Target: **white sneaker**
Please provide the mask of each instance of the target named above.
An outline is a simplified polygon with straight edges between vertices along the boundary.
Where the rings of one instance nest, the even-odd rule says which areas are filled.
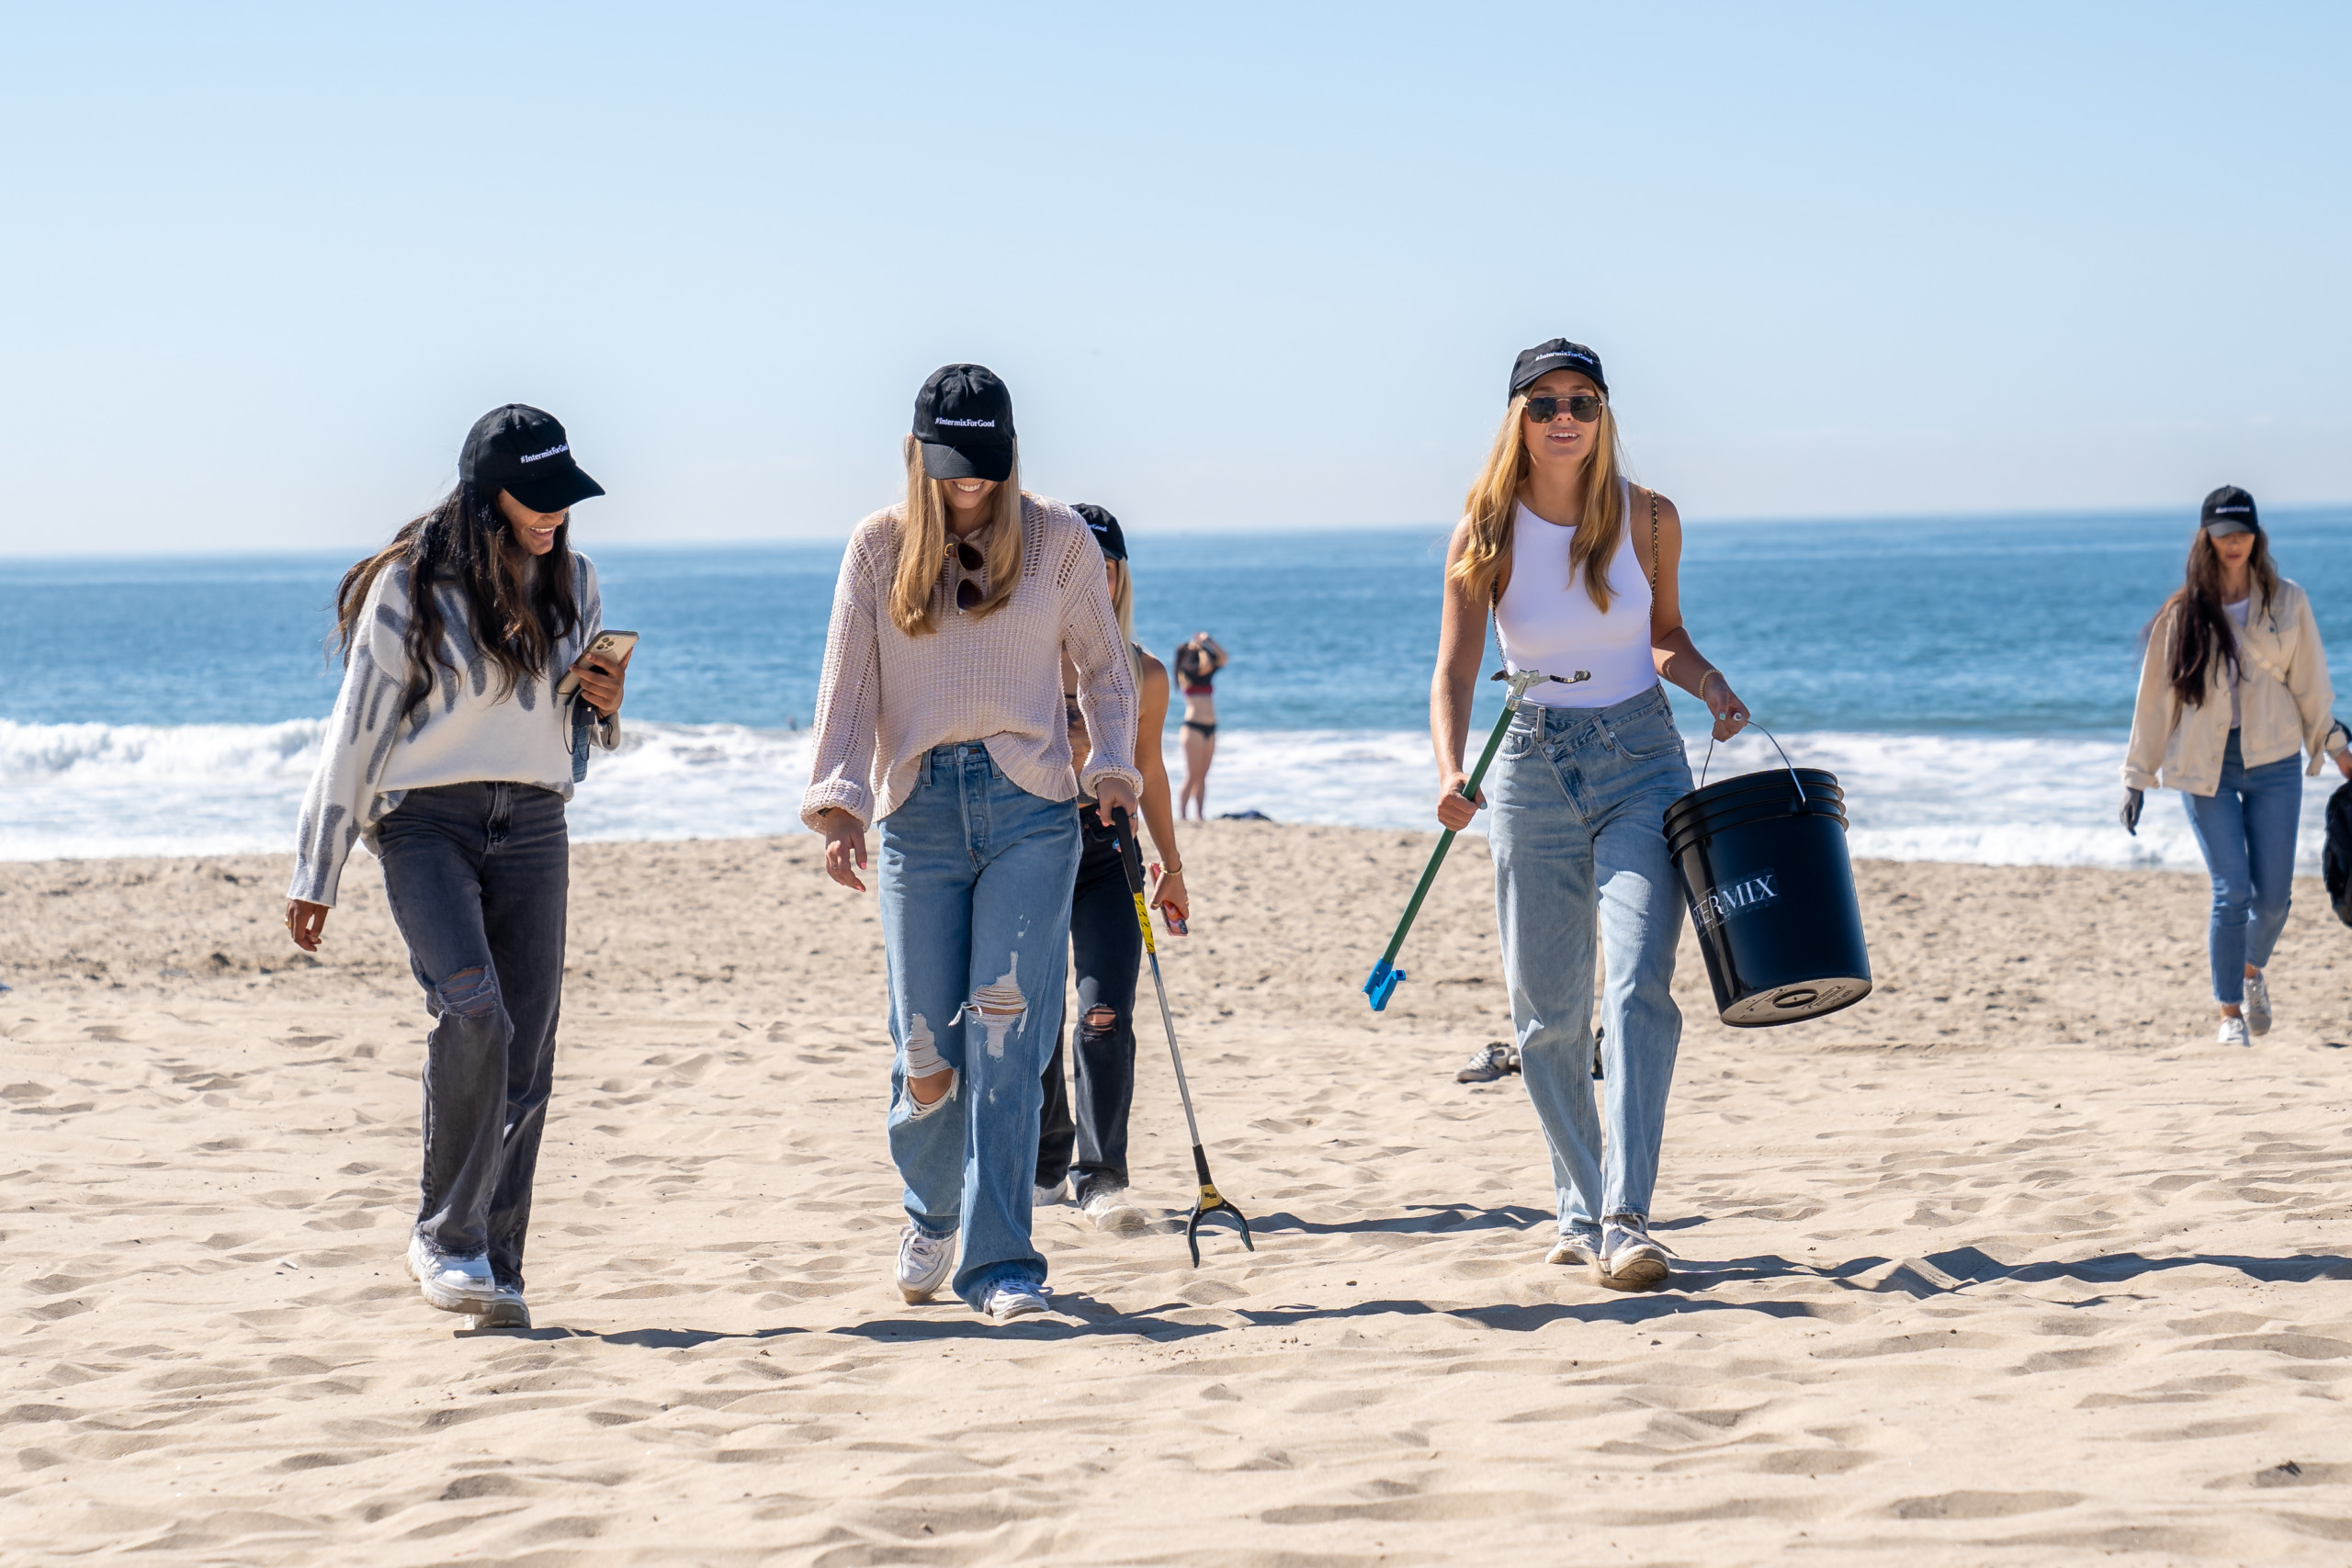
[[[1666,1283],[1670,1272],[1664,1248],[1646,1235],[1645,1216],[1622,1214],[1608,1221],[1603,1233],[1604,1255],[1600,1266],[1604,1282],[1622,1289],[1650,1289]]]
[[[1000,1283],[989,1288],[983,1309],[995,1323],[1003,1324],[1026,1316],[1041,1314],[1050,1311],[1046,1286],[1023,1280]]]
[[[1556,1243],[1547,1255],[1545,1262],[1555,1265],[1583,1265],[1600,1268],[1603,1258],[1602,1234],[1600,1227],[1588,1223],[1562,1230],[1558,1235]]]
[[[2252,1035],[2265,1035],[2270,1031],[2273,1019],[2271,1002],[2268,994],[2266,975],[2257,975],[2244,980],[2243,1017]]]
[[[934,1239],[910,1224],[902,1228],[896,1269],[896,1280],[904,1300],[911,1304],[928,1301],[946,1280],[955,1263],[957,1238],[953,1235]]]
[[[1126,1189],[1107,1180],[1098,1180],[1088,1188],[1081,1209],[1099,1230],[1115,1232],[1140,1230],[1148,1223],[1145,1213],[1128,1200]]]
[[[487,1256],[459,1258],[446,1257],[431,1247],[421,1235],[413,1235],[404,1261],[408,1272],[419,1283],[422,1295],[428,1303],[440,1310],[476,1314],[489,1313],[495,1304],[497,1292]]]
[[[531,1316],[521,1285],[502,1282],[496,1285],[493,1303],[481,1314],[479,1326],[484,1328],[505,1328],[527,1330],[532,1327]]]
[[[1069,1186],[1066,1179],[1050,1187],[1033,1184],[1033,1210],[1060,1205],[1069,1199]]]
[[[2243,1017],[2223,1016],[2220,1021],[2215,1043],[2222,1045],[2250,1048],[2252,1043],[2246,1020]]]

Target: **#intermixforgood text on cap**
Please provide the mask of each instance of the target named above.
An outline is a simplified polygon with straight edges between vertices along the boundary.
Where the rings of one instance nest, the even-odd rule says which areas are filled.
[[[605,494],[604,488],[576,464],[564,427],[550,413],[515,402],[492,411],[475,423],[461,450],[459,478],[464,483],[492,495],[503,489],[528,510],[544,514],[561,513],[582,500]]]
[[[1608,389],[1600,361],[1592,349],[1565,338],[1555,338],[1521,352],[1512,369],[1507,398],[1517,396],[1546,373],[1563,369],[1579,372],[1588,377],[1605,396]]]
[[[978,365],[958,364],[941,367],[923,383],[916,400],[912,434],[921,446],[925,474],[935,479],[971,479],[1003,480],[1012,472],[1015,435],[1009,389],[991,371]]]
[[[2261,529],[2254,499],[2249,492],[2236,486],[2222,486],[2211,492],[2202,502],[2199,525],[2209,534],[2218,536],[2240,533],[2259,533]]]

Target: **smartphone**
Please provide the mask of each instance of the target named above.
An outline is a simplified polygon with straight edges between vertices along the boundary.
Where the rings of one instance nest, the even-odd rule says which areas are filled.
[[[1159,909],[1165,925],[1171,934],[1182,936],[1188,934],[1188,922],[1166,906],[1160,906]],[[1163,874],[1160,863],[1155,863],[1150,868],[1155,880]]]
[[[602,656],[602,661],[616,666],[626,660],[640,638],[635,631],[607,629],[602,632],[583,653],[583,658]],[[554,689],[559,697],[568,697],[579,689],[577,673],[568,670]]]

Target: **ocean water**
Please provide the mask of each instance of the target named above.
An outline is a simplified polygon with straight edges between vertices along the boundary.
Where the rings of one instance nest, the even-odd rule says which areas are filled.
[[[2005,863],[2197,866],[2179,802],[2154,798],[2137,840],[2113,821],[2143,624],[2177,580],[2194,514],[2188,513],[1692,525],[1683,576],[1686,620],[1793,761],[1834,770],[1846,785],[1857,854]],[[285,849],[339,672],[324,648],[341,556],[0,561],[0,859]],[[1443,533],[1432,530],[1134,536],[1138,637],[1164,656],[1196,628],[1216,634],[1234,658],[1218,682],[1220,743],[1209,795],[1212,813],[1257,810],[1277,820],[1426,828],[1435,780],[1425,732]],[[572,810],[581,840],[739,836],[798,830],[796,812],[839,545],[601,548],[582,531],[602,575],[608,623],[645,635],[631,677],[626,750],[596,761]],[[2352,508],[2269,518],[2281,568],[2312,592],[2339,687],[2352,675]],[[1715,751],[1714,776],[1771,765],[1771,744],[1752,735]],[[2302,863],[2315,870],[2330,771],[2307,785]],[[1707,755],[1702,708],[1675,694],[1695,768]],[[1479,733],[1497,700],[1482,689]]]

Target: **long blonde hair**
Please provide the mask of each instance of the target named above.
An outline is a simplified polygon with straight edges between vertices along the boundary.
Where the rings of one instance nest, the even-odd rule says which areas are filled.
[[[943,598],[948,510],[942,481],[930,478],[923,468],[922,446],[911,434],[904,439],[907,473],[905,500],[900,510],[900,550],[888,600],[889,617],[905,636],[919,636],[933,631],[933,600]],[[992,614],[1011,598],[1022,571],[1023,502],[1016,446],[1012,470],[993,492],[995,514],[989,527],[985,555],[987,594],[969,614],[978,620]]]
[[[1532,466],[1522,431],[1527,394],[1513,395],[1479,475],[1471,487],[1464,506],[1471,535],[1450,575],[1476,601],[1497,603],[1508,588],[1520,494]],[[1585,465],[1583,508],[1569,547],[1571,577],[1581,575],[1587,592],[1604,615],[1611,604],[1606,572],[1625,528],[1622,457],[1613,414],[1604,399],[1594,436],[1594,453]]]
[[[1108,560],[1112,577],[1112,601],[1122,639],[1139,688],[1143,675],[1133,632],[1134,581],[1127,560]]]

